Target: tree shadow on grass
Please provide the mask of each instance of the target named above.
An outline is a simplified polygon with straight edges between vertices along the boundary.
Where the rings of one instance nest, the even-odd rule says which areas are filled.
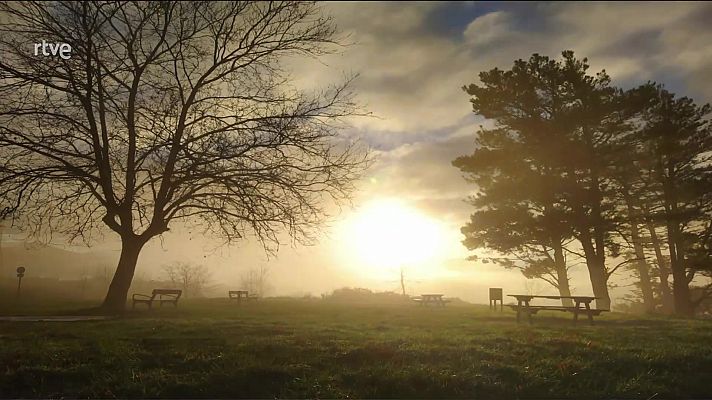
[[[531,316],[531,325],[526,315],[522,315],[519,322],[516,321],[516,313],[511,313],[496,315],[473,315],[470,320],[481,322],[488,322],[507,326],[514,325],[538,327],[566,327],[570,328],[574,327],[578,328],[591,327],[636,327],[659,328],[672,327],[682,323],[686,323],[690,321],[703,322],[712,324],[712,321],[669,316],[648,316],[618,318],[602,317],[595,318],[592,325],[585,316],[579,316],[578,322],[574,323],[573,318],[573,314],[569,313],[553,314],[540,312]]]

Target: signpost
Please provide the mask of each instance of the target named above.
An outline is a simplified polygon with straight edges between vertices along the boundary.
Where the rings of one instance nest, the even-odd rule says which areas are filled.
[[[18,297],[20,297],[21,289],[21,282],[25,272],[25,268],[23,267],[18,267],[16,270],[18,279],[17,296]]]

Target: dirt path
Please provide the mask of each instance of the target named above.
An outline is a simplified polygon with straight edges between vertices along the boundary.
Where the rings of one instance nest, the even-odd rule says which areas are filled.
[[[71,322],[84,321],[105,320],[117,318],[114,316],[4,316],[0,317],[0,321],[25,322]]]

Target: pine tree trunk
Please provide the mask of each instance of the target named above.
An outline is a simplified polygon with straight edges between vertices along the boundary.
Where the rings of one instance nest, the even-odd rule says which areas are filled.
[[[682,316],[692,316],[694,313],[694,308],[690,296],[689,282],[686,271],[684,250],[682,234],[679,223],[680,213],[678,207],[678,189],[676,185],[674,164],[669,160],[666,166],[667,178],[663,183],[664,200],[668,247],[670,258],[670,267],[673,278],[673,298],[675,314]]]
[[[579,240],[583,248],[585,256],[593,293],[596,298],[596,304],[597,308],[610,310],[611,302],[607,284],[608,278],[605,267],[605,258],[597,254],[591,240],[590,234],[588,234],[584,231]]]
[[[692,316],[695,312],[691,301],[686,270],[683,261],[683,255],[679,252],[677,244],[679,241],[679,233],[673,223],[668,223],[667,227],[668,235],[668,245],[670,256],[670,263],[673,279],[673,291],[674,309],[675,313],[681,316]]]
[[[591,169],[591,182],[593,199],[590,203],[592,220],[593,238],[593,243],[591,263],[587,262],[593,290],[596,301],[597,308],[610,310],[611,302],[607,284],[608,280],[608,276],[605,263],[605,234],[603,212],[601,206],[603,198],[601,191],[601,181],[597,169]],[[595,149],[591,146],[591,154],[595,154]]]
[[[611,302],[607,284],[607,276],[604,263],[599,256],[594,253],[592,254],[586,254],[586,262],[589,273],[593,293],[596,298],[597,296],[596,303],[597,308],[610,310]]]
[[[675,260],[677,261],[672,263],[673,287],[674,309],[676,314],[683,316],[692,316],[694,313],[694,309],[690,297],[690,290],[688,284],[684,266],[681,264],[680,260]]]
[[[655,302],[653,294],[653,289],[650,274],[650,270],[648,264],[643,258],[644,257],[643,252],[636,249],[636,256],[639,260],[636,263],[643,303],[646,313],[653,313],[655,310]]]
[[[658,267],[660,283],[659,281],[659,287],[661,295],[662,311],[667,314],[673,312],[674,303],[669,281],[670,271],[668,264],[663,255],[660,242],[654,224],[648,221],[647,226],[651,240],[652,245],[655,253]]]
[[[589,275],[591,280],[592,288],[595,297],[597,297],[596,302],[597,309],[603,309],[610,310],[611,302],[607,284],[607,278],[603,264],[596,256],[596,260],[592,260],[593,268],[589,267]]]
[[[639,226],[632,216],[630,223],[631,229],[631,239],[633,243],[634,252],[637,259],[636,264],[636,268],[638,273],[639,281],[645,312],[650,313],[654,312],[655,308],[653,292],[649,266],[646,261],[644,250],[640,235]],[[634,211],[631,205],[628,204],[629,213]]]
[[[571,296],[568,276],[568,272],[566,268],[565,260],[563,254],[563,250],[561,246],[554,246],[554,253],[555,265],[557,276],[557,282],[560,296]],[[568,307],[572,307],[573,303],[572,299],[568,298],[562,298],[562,305]]]
[[[105,312],[112,313],[122,312],[125,308],[129,289],[131,285],[140,251],[145,243],[135,237],[122,238],[122,244],[121,253],[117,268],[108,290],[106,297],[101,307]]]

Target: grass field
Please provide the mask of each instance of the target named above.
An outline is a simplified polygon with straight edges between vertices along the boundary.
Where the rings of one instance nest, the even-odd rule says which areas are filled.
[[[596,324],[572,326],[570,315],[542,313],[534,317],[534,325],[517,324],[512,311],[490,312],[486,306],[450,305],[443,309],[428,309],[409,304],[348,304],[317,300],[271,299],[239,306],[222,299],[185,301],[176,309],[139,310],[117,320],[77,322],[0,322],[0,394],[4,397],[155,397],[188,398],[240,397],[259,398],[543,398],[712,398],[712,321],[633,317],[614,313],[598,319]],[[62,307],[38,308],[37,313],[55,313]]]

